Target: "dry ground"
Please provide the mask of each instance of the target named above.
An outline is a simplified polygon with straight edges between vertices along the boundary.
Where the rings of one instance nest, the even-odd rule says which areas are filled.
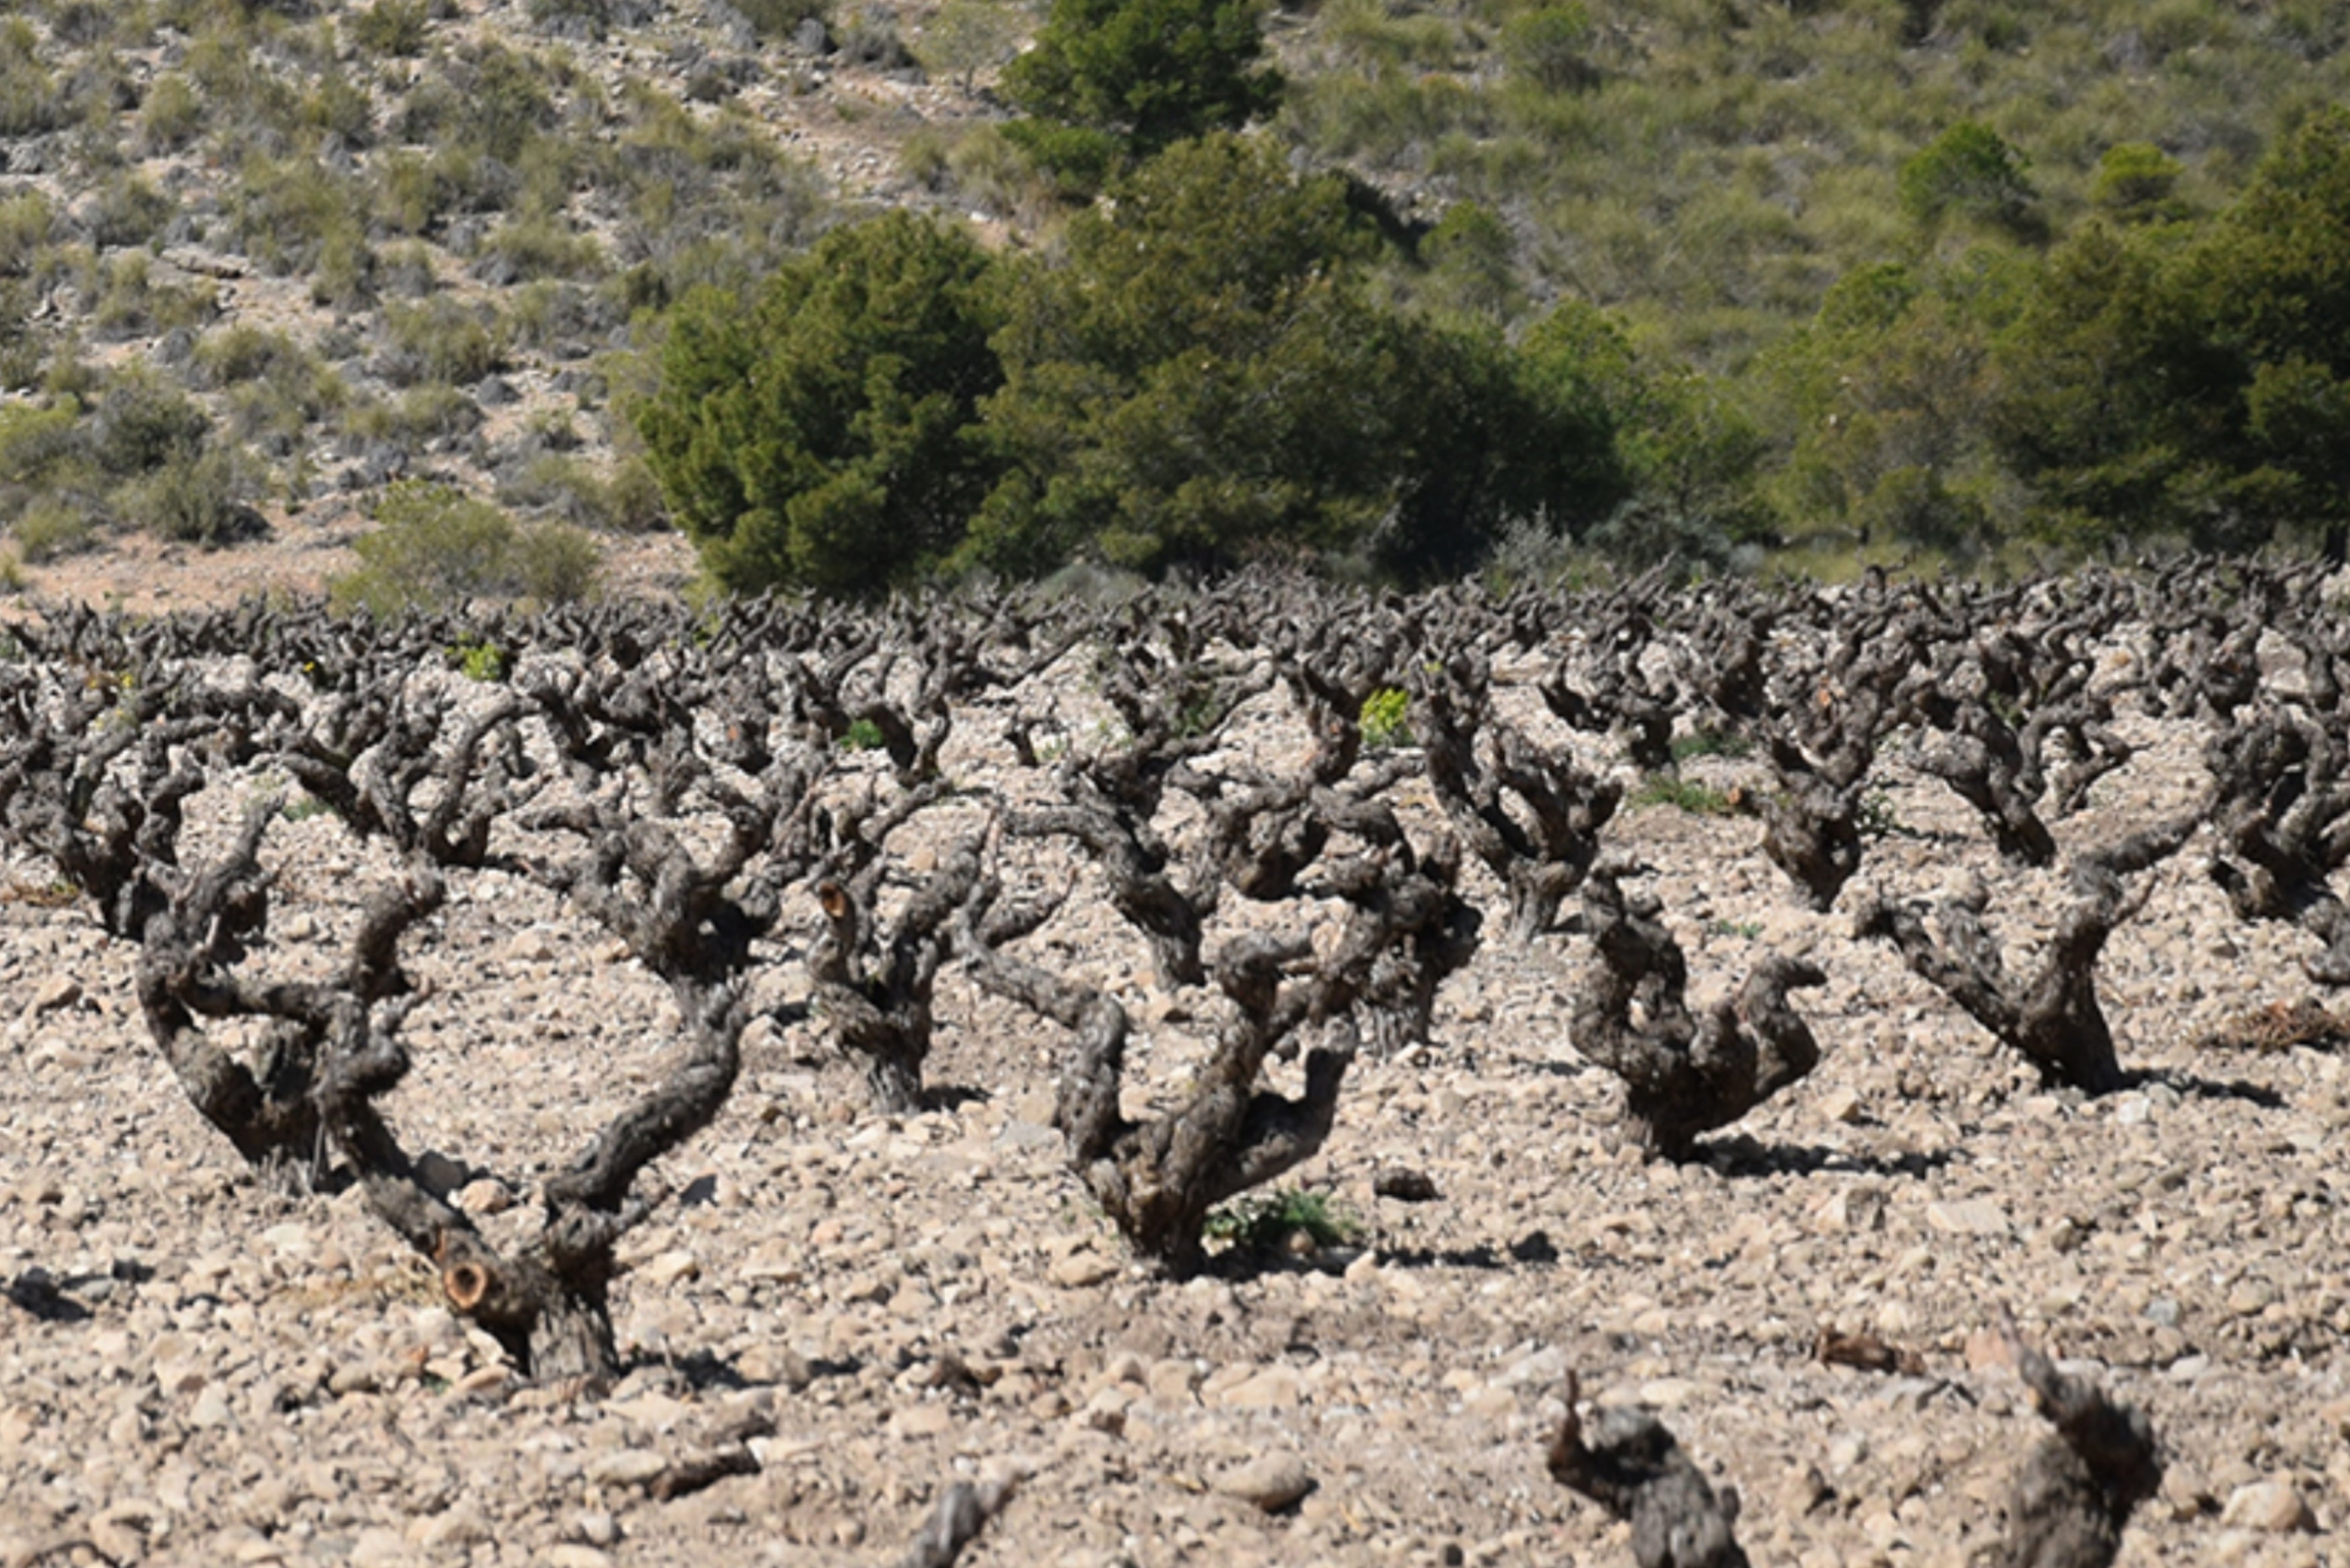
[[[1655,1403],[1701,1463],[1745,1495],[1744,1538],[1761,1563],[1964,1565],[1995,1535],[2007,1480],[2040,1426],[1981,1335],[2001,1313],[2150,1412],[2171,1454],[2165,1490],[2131,1526],[2125,1564],[2334,1563],[2350,1520],[2346,1135],[2350,1083],[2338,1054],[2201,1044],[2247,1008],[2305,997],[2294,933],[2237,925],[2189,846],[2107,954],[2103,987],[2135,1087],[2097,1102],[2046,1091],[1886,950],[1851,942],[1846,914],[1811,914],[1754,850],[1755,823],[1650,807],[1620,820],[1613,842],[1649,861],[1702,995],[1729,985],[1764,946],[1812,951],[1833,981],[1801,998],[1827,1053],[1822,1068],[1686,1168],[1648,1166],[1617,1146],[1614,1085],[1566,1043],[1578,940],[1489,948],[1444,993],[1433,1042],[1356,1071],[1326,1152],[1295,1176],[1356,1218],[1360,1244],[1239,1265],[1180,1286],[1138,1277],[1063,1167],[1048,1122],[1051,1033],[948,980],[931,1076],[952,1108],[885,1121],[810,1026],[757,1029],[731,1107],[667,1172],[678,1198],[632,1240],[618,1314],[639,1370],[600,1403],[515,1386],[356,1196],[292,1199],[260,1189],[182,1100],[139,1025],[131,962],[29,862],[10,862],[0,918],[1,1027],[0,1562],[628,1563],[892,1563],[941,1487],[995,1467],[1030,1479],[963,1563],[984,1565],[1626,1563],[1623,1533],[1546,1480],[1540,1455],[1568,1368],[1596,1397]],[[414,966],[438,991],[411,1023],[419,1069],[390,1107],[411,1148],[436,1148],[522,1193],[656,1066],[669,1025],[662,989],[534,886],[481,876],[419,940]],[[1863,878],[1908,896],[1980,874],[2011,939],[2046,927],[2061,882],[2002,871],[1948,792],[1896,780]],[[319,816],[273,837],[288,894],[267,963],[324,966],[374,863]],[[2200,775],[2191,734],[2138,723],[2142,753],[2059,837],[2085,845],[2188,799]],[[656,1502],[641,1479],[742,1401],[773,1410],[760,1473]],[[1144,1097],[1180,1083],[1203,1019],[1164,1002],[1146,1009],[1131,1091]],[[1267,1453],[1295,1455],[1314,1490],[1273,1515],[1222,1490],[1232,1470]],[[1877,1375],[1817,1361],[1825,1329],[1881,1335],[1921,1369]],[[1058,960],[1108,978],[1139,970],[1138,955],[1079,919]],[[1421,1171],[1440,1196],[1413,1205],[1372,1196],[1375,1171]],[[772,983],[800,983],[785,950]]]

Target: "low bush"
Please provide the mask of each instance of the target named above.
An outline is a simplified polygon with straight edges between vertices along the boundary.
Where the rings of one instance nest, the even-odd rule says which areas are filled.
[[[415,307],[389,306],[383,317],[384,331],[403,363],[388,368],[407,371],[406,379],[457,386],[470,385],[504,368],[506,362],[503,327],[493,306],[471,307],[445,296],[436,296]]]
[[[232,447],[213,443],[200,450],[177,453],[156,471],[123,488],[120,504],[125,520],[164,539],[217,548],[260,536],[265,530],[265,521],[250,503],[260,485],[250,463]]]
[[[543,605],[575,602],[593,594],[601,555],[585,534],[555,524],[519,529],[499,507],[445,486],[406,482],[389,490],[375,510],[376,530],[355,542],[361,566],[329,584],[330,598],[339,607],[390,617],[410,608],[452,608],[475,598],[530,598]]]
[[[428,0],[375,0],[374,4],[350,13],[345,23],[355,47],[367,55],[394,57],[415,57],[422,52],[428,36],[430,18]]]

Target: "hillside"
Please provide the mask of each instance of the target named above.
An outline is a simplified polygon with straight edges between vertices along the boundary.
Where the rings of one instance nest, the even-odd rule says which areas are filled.
[[[443,480],[522,517],[590,529],[629,578],[679,582],[681,550],[628,544],[665,514],[624,410],[651,381],[662,309],[698,282],[746,287],[831,224],[899,205],[967,223],[998,251],[1049,255],[1071,206],[1009,140],[993,82],[1043,16],[1009,1],[650,5],[636,0],[375,0],[370,5],[35,0],[0,25],[0,570],[34,592],[150,590],[165,560],[94,575],[62,564],[135,531],[205,548],[266,542],[284,559],[226,579],[321,583],[390,482]],[[1383,297],[1408,310],[1517,335],[1562,300],[1599,306],[1627,329],[1653,381],[1698,377],[1671,416],[1619,410],[1618,443],[1669,449],[1636,476],[1643,505],[1698,509],[1698,531],[1994,550],[2046,497],[1996,438],[2000,306],[2090,218],[2127,216],[2108,157],[2141,147],[2165,217],[2190,221],[2223,211],[2288,126],[2350,88],[2342,19],[2316,3],[2119,5],[1401,4],[1334,0],[1263,17],[1287,86],[1263,134],[1377,191],[1397,247],[1374,266]],[[1888,262],[1908,269],[1941,321],[1893,356],[1906,368],[1839,405],[1858,350],[1803,332],[1839,280]],[[2014,183],[1997,202],[1921,207],[1903,171],[1956,126],[1990,130]],[[1816,433],[1858,417],[1956,432],[1822,454]],[[1728,431],[1699,459],[1638,421],[1669,416]],[[1679,476],[1693,460],[1738,495],[1693,504]],[[2023,530],[2039,539],[2080,533],[2063,516]]]

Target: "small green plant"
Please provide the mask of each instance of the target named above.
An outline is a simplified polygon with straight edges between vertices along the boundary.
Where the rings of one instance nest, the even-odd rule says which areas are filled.
[[[505,649],[491,639],[468,637],[461,639],[447,650],[446,657],[451,666],[470,680],[485,683],[504,680],[509,669],[509,657]]]
[[[870,752],[883,749],[887,742],[883,732],[874,721],[860,717],[851,722],[838,742],[841,749],[853,752]]]
[[[1174,730],[1178,738],[1191,739],[1208,735],[1226,715],[1226,706],[1222,694],[1213,683],[1188,683],[1178,695]]]
[[[1856,818],[1856,827],[1864,838],[1876,839],[1909,834],[1911,830],[1900,821],[1888,795],[1882,791],[1871,791],[1863,796]]]
[[[1714,935],[1737,938],[1749,940],[1759,940],[1762,934],[1762,925],[1757,921],[1735,921],[1717,918],[1710,923],[1709,929]]]
[[[1651,774],[1632,794],[1627,804],[1634,807],[1667,806],[1699,815],[1728,815],[1735,813],[1738,805],[1730,794],[1702,784],[1665,774]]]
[[[1300,1189],[1287,1189],[1245,1198],[1211,1212],[1203,1227],[1203,1235],[1236,1250],[1262,1252],[1274,1251],[1291,1243],[1292,1237],[1304,1237],[1316,1248],[1349,1244],[1360,1239],[1362,1229],[1359,1220],[1324,1194]]]
[[[1731,731],[1701,729],[1673,738],[1670,747],[1671,757],[1677,765],[1696,758],[1715,757],[1730,760],[1742,759],[1752,754],[1752,744],[1745,737]]]
[[[332,813],[334,808],[327,801],[305,792],[286,803],[279,811],[282,818],[290,823],[297,823]]]
[[[1409,723],[1409,694],[1401,689],[1389,687],[1377,690],[1364,700],[1357,722],[1364,745],[1373,750],[1388,750],[1412,743],[1413,737]]]

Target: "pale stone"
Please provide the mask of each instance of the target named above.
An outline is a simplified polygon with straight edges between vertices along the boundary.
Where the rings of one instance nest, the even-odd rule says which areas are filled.
[[[544,963],[551,961],[556,956],[556,950],[547,931],[534,926],[517,933],[505,948],[505,957],[514,961],[527,963]]]
[[[1927,1224],[1934,1230],[1948,1234],[1971,1236],[2005,1235],[2009,1227],[2005,1212],[1996,1201],[1989,1199],[1976,1199],[1946,1202],[1937,1201],[1929,1203],[1926,1212]]]
[[[1641,1403],[1660,1409],[1671,1409],[1686,1404],[1700,1393],[1698,1386],[1690,1380],[1678,1377],[1668,1377],[1642,1383],[1639,1390]]]
[[[1162,1406],[1180,1407],[1191,1405],[1202,1376],[1198,1363],[1189,1359],[1169,1358],[1153,1363],[1145,1373],[1145,1385],[1152,1399]]]
[[[219,1384],[213,1383],[206,1386],[197,1398],[189,1416],[189,1424],[199,1428],[212,1429],[230,1426],[232,1418],[226,1397]]]
[[[1097,1285],[1115,1276],[1119,1270],[1116,1262],[1090,1251],[1085,1251],[1059,1259],[1051,1265],[1049,1274],[1054,1283],[1066,1289],[1080,1289]]]
[[[412,1522],[408,1536],[413,1543],[437,1552],[449,1548],[466,1546],[490,1538],[490,1527],[477,1504],[463,1501],[435,1515]]]
[[[659,1454],[640,1449],[620,1449],[597,1456],[587,1463],[584,1473],[589,1480],[600,1484],[645,1485],[669,1469],[668,1460]]]
[[[385,1527],[369,1527],[359,1531],[347,1560],[356,1568],[401,1568],[417,1559],[400,1532]]]
[[[499,1214],[514,1207],[514,1195],[503,1182],[494,1178],[484,1177],[468,1183],[456,1192],[453,1199],[455,1206],[471,1214],[484,1216]]]
[[[2315,1521],[2308,1503],[2292,1481],[2271,1480],[2241,1485],[2230,1493],[2221,1516],[2222,1527],[2245,1529],[2272,1533],[2285,1533],[2314,1529]]]
[[[68,975],[55,975],[44,982],[36,992],[31,1004],[31,1011],[36,1014],[42,1014],[72,1007],[81,1000],[84,992],[78,981]]]
[[[1278,1366],[1268,1368],[1225,1390],[1218,1403],[1230,1408],[1287,1408],[1296,1406],[1302,1397],[1303,1382],[1299,1374],[1293,1369]]]
[[[698,1276],[701,1272],[699,1261],[692,1252],[681,1249],[661,1252],[639,1266],[635,1271],[641,1281],[656,1287],[667,1287],[685,1279]]]
[[[1302,1460],[1295,1454],[1277,1453],[1262,1455],[1217,1479],[1216,1490],[1269,1512],[1285,1508],[1304,1498],[1314,1488],[1314,1480]]]
[[[891,1421],[892,1431],[902,1438],[922,1438],[941,1436],[951,1430],[954,1424],[952,1407],[944,1402],[924,1402],[908,1406],[899,1410]]]

